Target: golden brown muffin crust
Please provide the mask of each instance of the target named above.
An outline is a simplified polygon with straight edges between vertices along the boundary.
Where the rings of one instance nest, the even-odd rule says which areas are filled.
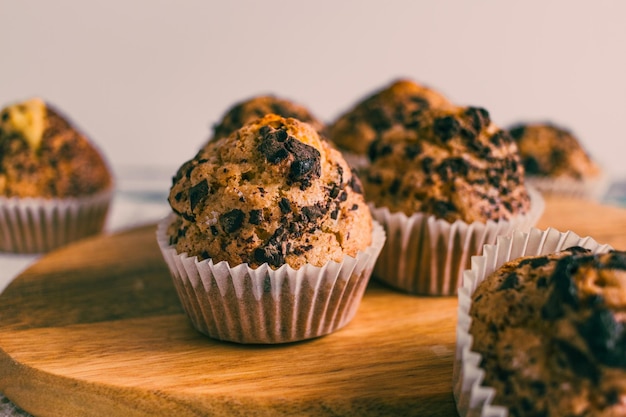
[[[358,103],[351,109],[339,117],[329,128],[329,139],[341,149],[363,155],[367,153],[370,144],[376,139],[384,135],[390,130],[394,130],[400,127],[407,128],[415,127],[420,113],[428,108],[452,108],[453,106],[447,98],[435,90],[407,79],[400,79],[393,82],[388,86],[374,93]]]
[[[43,134],[39,143],[34,145],[18,132],[13,131],[5,132],[0,125],[0,195],[11,197],[67,198],[91,195],[112,187],[112,178],[108,167],[99,151],[61,115],[54,109],[46,104]],[[9,116],[5,108],[0,116],[6,121]]]
[[[510,128],[510,133],[516,141],[528,176],[535,176],[552,178],[563,177],[579,180],[586,178],[597,177],[600,173],[600,169],[585,150],[577,138],[569,130],[547,123],[538,123],[534,124],[519,124]]]
[[[508,406],[511,416],[625,416],[626,410],[626,252],[613,251],[606,254],[595,255],[586,249],[575,247],[552,255],[520,258],[505,264],[481,283],[472,297],[470,333],[475,337],[472,349],[483,356],[481,366],[485,371],[484,385],[496,388],[495,404]]]
[[[378,207],[388,207],[391,212],[403,212],[409,216],[417,212],[424,212],[451,222],[461,220],[470,223],[475,221],[504,220],[529,211],[530,201],[524,182],[524,174],[515,143],[506,132],[499,129],[493,124],[487,111],[477,107],[458,107],[453,109],[432,109],[421,112],[413,128],[404,126],[389,130],[370,144],[369,153],[370,164],[363,168],[361,174],[367,200],[372,202]]]
[[[286,263],[297,269],[306,263],[321,266],[331,260],[341,261],[346,254],[353,256],[371,243],[372,218],[363,198],[361,185],[339,153],[321,139],[313,127],[292,118],[286,119],[276,115],[268,115],[243,127],[226,138],[212,141],[191,160],[181,166],[174,179],[169,198],[170,204],[179,217],[178,221],[169,231],[172,243],[176,245],[177,252],[212,259],[215,263],[226,260],[232,267],[245,262],[254,268],[266,262],[274,269]]]
[[[238,103],[233,106],[224,114],[222,118],[214,127],[214,132],[213,139],[216,139],[228,136],[246,124],[262,117],[268,114],[276,114],[285,118],[294,118],[309,124],[319,133],[323,133],[325,129],[324,123],[317,118],[309,109],[302,105],[290,100],[272,95],[263,95],[253,97]]]

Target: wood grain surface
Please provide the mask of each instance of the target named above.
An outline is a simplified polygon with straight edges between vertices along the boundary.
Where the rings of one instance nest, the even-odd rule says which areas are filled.
[[[154,238],[155,228],[151,226],[83,241],[49,254],[19,276],[0,296],[0,391],[35,417],[60,416],[208,416],[212,415],[265,416],[295,415],[302,416],[456,416],[451,387],[456,318],[456,297],[417,297],[401,294],[372,282],[353,321],[345,328],[329,336],[305,342],[274,346],[245,346],[214,341],[194,331],[183,314]],[[626,249],[626,210],[577,200],[547,199],[545,213],[538,226],[568,230]]]

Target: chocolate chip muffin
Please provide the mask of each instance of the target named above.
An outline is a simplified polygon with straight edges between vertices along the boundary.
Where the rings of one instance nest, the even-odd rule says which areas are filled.
[[[552,178],[563,177],[577,180],[581,180],[585,178],[596,177],[600,174],[600,169],[585,150],[578,139],[568,130],[549,123],[537,123],[533,124],[517,124],[510,129],[511,136],[516,140],[525,169],[528,176],[548,177]]]
[[[113,190],[112,175],[102,155],[89,140],[55,109],[38,98],[6,106],[0,113],[0,209],[0,250],[15,252],[45,252],[75,240],[100,232],[104,225]]]
[[[110,188],[112,184],[111,174],[101,154],[85,136],[75,128],[56,110],[40,99],[35,98],[24,102],[8,106],[0,112],[0,194],[9,197],[27,197],[64,198],[91,195]]]
[[[182,165],[174,178],[169,198],[174,213],[159,225],[158,242],[172,275],[180,299],[195,329],[214,338],[242,343],[282,343],[313,338],[333,332],[347,324],[355,314],[385,240],[383,228],[373,221],[363,197],[361,184],[340,154],[321,138],[313,127],[295,119],[271,114],[245,125],[230,135],[210,142],[191,160]]]
[[[452,110],[430,110],[422,113],[415,128],[409,130],[390,132],[374,140],[369,147],[370,164],[363,171],[362,177],[368,200],[380,207],[388,207],[391,212],[403,212],[409,216],[416,212],[425,212],[450,222],[460,220],[468,223],[506,220],[529,211],[530,201],[524,182],[524,172],[515,143],[505,131],[499,129],[493,124],[487,111],[477,107],[459,107]]]
[[[285,118],[294,118],[311,125],[318,133],[322,133],[326,130],[324,123],[314,116],[310,110],[302,105],[290,100],[272,95],[260,95],[237,103],[228,110],[214,127],[213,139],[217,139],[222,137],[226,137],[246,124],[268,114],[274,114],[279,115]]]
[[[480,366],[485,372],[483,385],[496,388],[493,404],[507,407],[511,416],[626,416],[626,333],[625,329],[626,293],[626,252],[616,251],[594,255],[587,249],[572,247],[564,251],[548,255],[523,257],[506,263],[480,283],[472,296],[470,332],[474,340],[472,350],[482,355]]]
[[[360,155],[366,155],[370,145],[374,140],[392,132],[407,130],[413,130],[420,124],[419,117],[424,110],[432,108],[450,108],[454,107],[447,98],[435,90],[407,79],[399,79],[382,89],[372,94],[359,102],[352,108],[340,116],[329,128],[329,137],[341,150]]]
[[[320,266],[331,260],[340,261],[346,253],[352,256],[369,245],[372,231],[370,211],[364,201],[361,184],[337,151],[330,148],[311,126],[292,119],[285,119],[276,115],[269,115],[244,127],[227,137],[212,142],[178,170],[168,200],[180,219],[172,229],[172,241],[179,251],[204,258],[212,258],[215,262],[226,260],[231,265],[246,263],[254,268],[266,262],[275,269],[286,263],[296,269],[307,263]]]
[[[506,132],[496,127],[485,109],[476,107],[457,107],[453,109],[430,109],[420,112],[415,127],[389,131],[372,141],[368,150],[369,163],[358,171],[364,186],[366,198],[373,207],[373,217],[385,227],[389,238],[374,272],[375,276],[391,286],[410,293],[433,295],[454,295],[461,281],[461,274],[485,243],[494,243],[497,236],[517,228],[525,230],[536,222],[543,209],[542,199],[536,192],[531,202],[531,195],[524,182],[524,172],[515,143]]]

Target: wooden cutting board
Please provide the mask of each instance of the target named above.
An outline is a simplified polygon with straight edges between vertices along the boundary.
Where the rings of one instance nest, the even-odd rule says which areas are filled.
[[[219,415],[263,416],[456,416],[451,387],[456,318],[456,298],[415,297],[401,294],[372,282],[352,323],[331,335],[314,340],[280,346],[245,346],[214,341],[194,331],[184,316],[154,238],[154,225],[114,235],[90,239],[51,253],[20,275],[0,296],[0,392],[37,417],[136,416],[196,416]],[[626,210],[577,200],[549,199],[539,226],[568,230],[626,249]]]

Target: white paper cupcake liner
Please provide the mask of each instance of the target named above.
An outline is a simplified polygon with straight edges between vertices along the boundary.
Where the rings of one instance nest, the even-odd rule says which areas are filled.
[[[479,366],[482,359],[481,355],[472,351],[473,339],[469,332],[471,324],[470,311],[473,293],[481,282],[504,263],[523,256],[543,255],[560,251],[573,246],[579,246],[590,249],[594,253],[607,252],[613,248],[608,245],[601,245],[590,237],[582,238],[570,231],[563,232],[550,228],[544,231],[534,228],[527,233],[517,231],[511,236],[499,236],[495,245],[485,245],[481,256],[473,256],[470,269],[463,272],[463,284],[458,293],[458,316],[456,336],[456,352],[453,373],[453,391],[458,412],[461,417],[477,416],[488,417],[505,417],[509,414],[505,407],[492,404],[496,389],[491,387],[481,386],[485,373]]]
[[[102,232],[114,191],[110,189],[90,196],[75,198],[57,199],[4,197],[0,197],[0,251],[16,253],[43,253],[88,236]]]
[[[609,178],[605,175],[601,175],[595,178],[585,179],[579,181],[568,178],[553,178],[526,176],[526,182],[543,194],[547,196],[560,196],[585,199],[596,201],[600,201],[605,195],[608,190],[610,183]]]
[[[471,256],[479,254],[484,244],[495,243],[497,236],[510,234],[513,230],[526,231],[535,225],[544,210],[545,205],[540,193],[528,187],[531,200],[531,210],[525,215],[517,216],[509,221],[490,221],[486,223],[476,222],[469,224],[460,220],[452,223],[424,213],[418,213],[408,216],[401,212],[392,213],[385,207],[378,208],[370,205],[373,217],[386,228],[387,240],[373,273],[375,278],[397,289],[411,294],[428,295],[455,295],[460,284],[463,270],[468,269]]]
[[[160,222],[157,229],[157,241],[168,266],[179,298],[192,324],[198,331],[216,339],[241,343],[275,344],[304,340],[328,334],[344,326],[352,320],[359,306],[377,258],[385,241],[385,233],[382,227],[374,221],[371,245],[355,257],[345,256],[341,263],[330,261],[321,268],[308,264],[296,270],[286,264],[274,271],[266,263],[254,270],[245,263],[231,268],[225,261],[214,264],[211,259],[201,261],[184,253],[177,254],[175,247],[169,244],[167,229],[175,215],[170,215]]]

